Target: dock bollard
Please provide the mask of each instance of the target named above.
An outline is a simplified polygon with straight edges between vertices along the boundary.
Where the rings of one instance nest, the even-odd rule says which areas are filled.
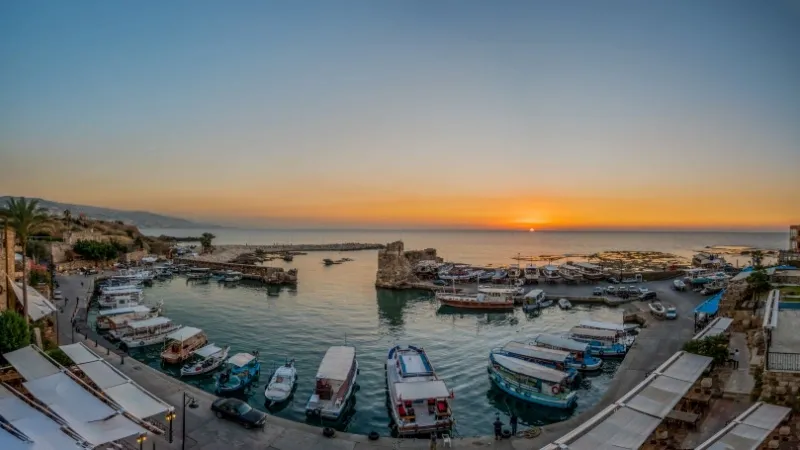
[[[110,355],[110,349],[108,348],[106,348],[107,352],[107,355]]]
[[[124,365],[125,357],[124,353],[122,356],[121,354],[121,360],[120,365]]]

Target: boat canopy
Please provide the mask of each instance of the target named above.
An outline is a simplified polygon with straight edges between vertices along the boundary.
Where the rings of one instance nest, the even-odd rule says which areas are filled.
[[[151,308],[145,305],[139,305],[135,306],[117,308],[101,311],[98,314],[98,316],[111,316],[130,313],[146,313],[150,312]]]
[[[212,343],[211,343],[195,351],[192,353],[203,358],[207,358],[220,352],[224,350]]]
[[[129,294],[140,293],[143,291],[140,288],[131,286],[119,286],[121,287],[106,288],[102,288],[101,291],[103,295],[124,295]]]
[[[711,297],[705,301],[695,308],[694,313],[704,313],[708,315],[713,315],[717,313],[719,309],[719,304],[723,295],[724,291],[722,291],[717,294]]]
[[[534,339],[534,343],[567,349],[571,351],[587,352],[589,344],[558,336],[547,334],[539,334]]]
[[[576,335],[601,339],[613,339],[617,337],[617,332],[612,330],[607,330],[588,328],[580,326],[576,326],[571,329],[569,333]]]
[[[247,353],[238,353],[228,359],[228,363],[238,367],[243,367],[245,366],[255,359],[254,355]]]
[[[544,291],[540,289],[534,289],[525,294],[524,298],[527,299],[534,299],[538,297],[544,293]]]
[[[597,271],[603,270],[601,266],[586,262],[576,262],[572,264],[577,267],[589,270],[599,270]]]
[[[627,326],[623,324],[617,324],[608,322],[604,322],[587,320],[583,320],[579,323],[581,327],[598,329],[604,330],[623,331],[627,331],[636,328],[636,326]]]
[[[319,367],[316,377],[318,379],[327,379],[343,381],[347,379],[355,357],[355,348],[347,346],[332,346],[327,351]]]
[[[544,360],[564,363],[570,356],[569,352],[533,346],[519,342],[512,341],[504,345],[501,349],[504,351],[528,357]]]
[[[148,319],[136,321],[132,321],[128,322],[128,327],[135,329],[147,328],[157,326],[165,325],[170,323],[171,319],[161,316]]]
[[[184,341],[202,333],[201,329],[193,327],[184,327],[166,336],[167,340]]]
[[[403,401],[408,400],[413,401],[434,398],[444,398],[449,397],[450,393],[445,383],[441,380],[435,380],[431,381],[405,382],[396,382],[394,385],[398,398]]]
[[[559,383],[567,379],[568,375],[564,372],[549,368],[541,365],[502,355],[492,354],[494,361],[510,371],[519,374],[553,383]]]

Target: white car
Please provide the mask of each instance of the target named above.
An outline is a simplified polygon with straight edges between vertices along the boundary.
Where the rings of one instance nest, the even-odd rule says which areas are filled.
[[[643,295],[644,294],[650,291],[648,290],[650,289],[643,287],[642,287],[638,289],[639,293]]]

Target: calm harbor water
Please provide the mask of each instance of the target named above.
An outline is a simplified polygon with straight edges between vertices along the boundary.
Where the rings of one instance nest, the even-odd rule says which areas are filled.
[[[299,376],[298,389],[289,403],[271,413],[294,420],[305,421],[304,406],[313,389],[315,372],[327,347],[347,343],[356,346],[360,367],[356,400],[352,416],[340,427],[352,432],[388,434],[390,422],[386,405],[384,362],[389,348],[397,344],[425,346],[437,372],[455,392],[454,409],[458,434],[465,436],[488,434],[495,414],[515,410],[524,424],[543,424],[561,421],[592,406],[601,398],[618,364],[608,363],[602,372],[590,376],[591,387],[580,390],[577,410],[567,412],[522,404],[493,388],[486,373],[488,351],[511,340],[523,340],[539,332],[564,332],[584,318],[620,322],[622,310],[580,305],[569,312],[550,307],[538,317],[528,317],[519,310],[512,313],[456,313],[438,308],[429,293],[376,290],[373,283],[377,265],[377,251],[348,252],[354,261],[331,267],[321,265],[322,258],[341,258],[341,253],[316,252],[296,257],[293,262],[275,261],[269,264],[299,270],[299,286],[290,290],[284,288],[278,297],[268,297],[264,286],[242,282],[234,287],[219,283],[197,284],[180,277],[160,282],[145,291],[149,301],[165,300],[165,315],[182,324],[203,328],[213,343],[232,346],[232,352],[259,350],[265,366],[261,378],[245,396],[252,405],[264,409],[264,389],[268,381],[269,366],[295,358]],[[693,249],[709,245],[743,245],[778,248],[785,237],[780,233],[753,234],[667,233],[597,233],[355,232],[260,232],[240,230],[214,230],[219,244],[247,242],[251,244],[350,242],[386,242],[403,238],[408,248],[436,247],[445,258],[474,263],[507,263],[518,252],[534,254],[551,253],[579,253],[613,249],[669,251],[689,256]],[[160,368],[157,347],[143,351],[134,351],[133,356],[159,369],[175,374],[178,368]],[[186,379],[207,390],[213,390],[213,378]],[[150,234],[182,235],[177,230],[145,230]],[[183,235],[197,234],[197,230],[186,230]]]

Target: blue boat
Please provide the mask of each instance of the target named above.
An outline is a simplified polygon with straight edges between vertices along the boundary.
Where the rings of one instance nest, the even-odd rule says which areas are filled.
[[[569,375],[564,372],[499,353],[491,352],[490,354],[488,370],[491,381],[500,389],[507,394],[525,402],[561,409],[567,409],[574,408],[577,404],[577,394],[569,389]]]
[[[260,372],[260,363],[258,359],[258,351],[253,354],[247,353],[239,353],[229,358],[227,361],[228,366],[224,372],[220,373],[217,377],[215,390],[217,394],[228,394],[242,391],[251,384],[253,380],[259,376]]]
[[[566,351],[546,348],[520,342],[513,341],[506,344],[501,348],[494,351],[506,354],[510,356],[556,369],[557,370],[565,371],[574,378],[577,374],[577,370],[595,370],[600,368],[602,362],[596,358],[592,358],[597,361],[591,367],[583,362],[579,362],[574,359],[570,352]]]
[[[586,342],[589,346],[589,351],[592,356],[607,357],[624,357],[629,347],[622,342],[620,342],[621,338],[618,332],[611,330],[604,330],[589,328],[578,326],[571,329],[568,338],[582,342]]]
[[[569,352],[572,358],[571,366],[583,371],[599,370],[603,364],[603,359],[595,357],[590,354],[589,344],[555,335],[545,334],[539,334],[533,338],[530,344],[538,347]]]

